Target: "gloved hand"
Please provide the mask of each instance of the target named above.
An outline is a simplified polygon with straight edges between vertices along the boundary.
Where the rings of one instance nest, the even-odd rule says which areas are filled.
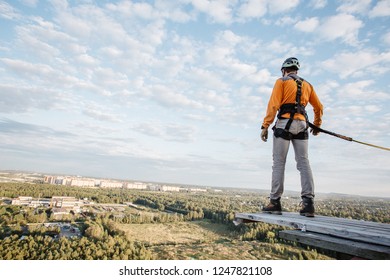
[[[262,128],[261,135],[261,139],[265,142],[267,142],[268,136],[268,128]]]
[[[315,136],[317,136],[320,132],[318,129],[312,128],[311,127],[310,132]]]

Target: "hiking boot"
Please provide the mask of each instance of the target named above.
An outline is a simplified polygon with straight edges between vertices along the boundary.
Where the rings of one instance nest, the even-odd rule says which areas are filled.
[[[302,200],[300,204],[302,207],[300,211],[300,215],[308,217],[314,217],[314,202],[312,198],[302,197]]]
[[[280,215],[282,214],[281,210],[282,211],[281,207],[280,198],[276,199],[270,199],[270,201],[268,205],[264,207],[263,207],[262,211],[268,213],[272,214],[276,214]]]

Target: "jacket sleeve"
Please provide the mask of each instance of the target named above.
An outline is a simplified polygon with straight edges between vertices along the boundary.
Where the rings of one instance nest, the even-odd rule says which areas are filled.
[[[266,115],[263,121],[262,127],[267,128],[272,124],[278,111],[280,107],[282,102],[283,84],[281,79],[278,79],[275,83],[273,90],[268,103]]]
[[[319,127],[322,123],[323,110],[323,106],[318,97],[313,87],[312,86],[312,91],[310,95],[309,102],[313,107],[314,115],[314,119],[313,124]]]

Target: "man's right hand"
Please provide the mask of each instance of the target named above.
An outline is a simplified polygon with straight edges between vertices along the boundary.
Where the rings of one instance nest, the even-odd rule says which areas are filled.
[[[310,131],[314,136],[316,136],[321,132],[319,130],[315,128],[311,128]]]
[[[261,139],[265,142],[267,142],[268,136],[268,128],[262,128],[261,135]]]

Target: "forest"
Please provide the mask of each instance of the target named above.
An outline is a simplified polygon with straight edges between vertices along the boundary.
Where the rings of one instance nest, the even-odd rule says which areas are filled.
[[[214,258],[240,259],[246,256],[248,250],[255,252],[247,258],[268,259],[332,259],[332,253],[302,246],[278,238],[278,233],[284,227],[262,223],[245,224],[235,227],[232,222],[236,212],[258,212],[261,205],[268,203],[267,195],[263,192],[252,190],[225,189],[221,192],[208,191],[200,193],[178,192],[160,192],[143,190],[88,188],[40,184],[14,183],[0,183],[0,259],[7,260],[142,260],[171,258],[169,259],[187,259],[191,253],[192,258],[204,259],[211,247],[215,250]],[[71,213],[62,217],[60,221],[70,223],[80,229],[82,236],[78,238],[58,238],[59,228],[43,226],[44,223],[58,221],[51,213],[51,208],[39,207],[35,208],[15,205],[10,205],[9,200],[21,196],[49,198],[53,196],[68,196],[92,201],[97,205],[104,203],[120,204],[129,203],[138,207],[128,207],[119,213],[110,211],[95,213],[89,209],[83,214]],[[390,199],[384,199],[330,195],[317,195],[316,200],[316,214],[371,221],[390,224],[389,212],[390,208]],[[189,237],[182,242],[177,238],[166,235],[169,230],[180,236],[180,231],[187,227],[192,227],[190,231],[196,232],[201,226],[203,235],[205,226],[214,233],[205,233],[205,237]],[[300,196],[292,194],[282,203],[285,211],[299,211]],[[145,241],[145,229],[154,231],[155,236]],[[232,243],[237,253],[227,255],[225,250],[232,250]],[[142,229],[137,236],[134,229]],[[215,234],[217,227],[219,232]]]

